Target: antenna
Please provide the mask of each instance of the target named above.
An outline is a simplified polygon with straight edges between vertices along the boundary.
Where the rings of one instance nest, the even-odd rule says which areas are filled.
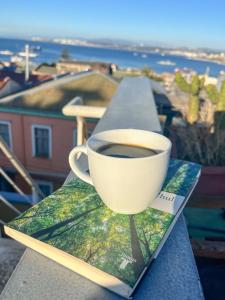
[[[29,46],[27,43],[25,46],[25,81],[28,82],[29,78]]]

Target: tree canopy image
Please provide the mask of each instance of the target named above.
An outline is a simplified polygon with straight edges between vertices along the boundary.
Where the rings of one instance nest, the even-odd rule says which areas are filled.
[[[63,186],[58,190],[8,224],[9,227],[22,232],[32,237],[64,251],[90,264],[103,271],[116,277],[122,281],[133,287],[144,268],[148,266],[152,259],[153,255],[175,216],[171,214],[150,208],[141,213],[134,215],[126,215],[115,213],[105,206],[97,194],[94,188],[78,179],[74,179],[69,183]],[[168,174],[163,189],[168,192],[180,194],[185,196],[189,192],[199,170],[199,166],[194,164],[177,161],[172,161],[169,167]]]

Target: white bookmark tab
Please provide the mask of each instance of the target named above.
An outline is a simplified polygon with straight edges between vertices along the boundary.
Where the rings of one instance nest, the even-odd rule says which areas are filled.
[[[162,191],[156,199],[152,201],[149,207],[163,211],[171,214],[176,215],[176,214],[182,205],[186,197],[178,195],[175,194]]]

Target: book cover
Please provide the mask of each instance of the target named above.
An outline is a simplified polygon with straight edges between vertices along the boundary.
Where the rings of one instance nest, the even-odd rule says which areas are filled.
[[[103,204],[93,186],[87,184],[78,179],[73,180],[25,212],[5,226],[6,233],[20,242],[44,255],[58,262],[93,281],[125,297],[129,298],[146,269],[154,258],[156,253],[165,241],[168,234],[174,224],[175,219],[182,209],[186,200],[195,186],[200,173],[200,166],[196,164],[177,160],[171,160],[166,179],[163,186],[162,193],[158,196],[159,201],[149,208],[143,212],[135,215],[124,215],[113,212]],[[167,202],[177,209],[168,208]],[[161,208],[157,209],[158,202]]]

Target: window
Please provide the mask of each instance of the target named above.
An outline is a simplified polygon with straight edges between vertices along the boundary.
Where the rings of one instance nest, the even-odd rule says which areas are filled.
[[[39,188],[44,195],[46,197],[52,193],[53,191],[53,186],[52,182],[42,181],[37,181],[37,184]]]
[[[11,150],[12,148],[12,144],[11,127],[11,123],[7,121],[0,121],[0,135],[9,147]]]
[[[38,157],[46,158],[50,158],[52,154],[52,150],[51,131],[51,127],[42,125],[33,125],[32,128],[32,148],[33,156]]]

